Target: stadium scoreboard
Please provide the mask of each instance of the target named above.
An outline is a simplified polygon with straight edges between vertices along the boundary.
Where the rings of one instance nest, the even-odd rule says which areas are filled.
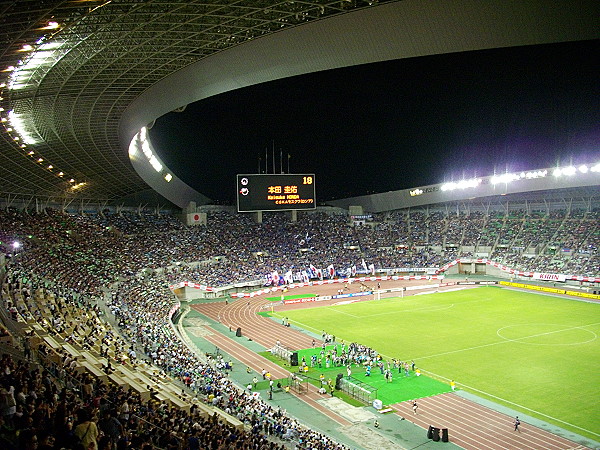
[[[316,209],[315,182],[315,174],[237,174],[237,198],[238,212],[273,211],[283,210]]]

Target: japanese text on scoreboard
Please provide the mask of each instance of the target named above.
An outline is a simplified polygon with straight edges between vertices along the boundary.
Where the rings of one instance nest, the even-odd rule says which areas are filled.
[[[246,174],[237,176],[237,200],[239,212],[266,211],[301,209],[316,209],[315,186],[315,174]]]

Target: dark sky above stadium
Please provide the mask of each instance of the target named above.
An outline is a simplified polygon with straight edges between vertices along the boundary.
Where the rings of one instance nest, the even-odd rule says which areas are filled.
[[[535,169],[561,164],[598,162],[600,155],[600,40],[491,50],[406,59],[328,71],[280,80],[230,92],[189,105],[183,113],[170,113],[157,120],[150,133],[156,151],[174,173],[200,192],[221,203],[235,204],[236,173],[265,172],[265,149],[268,157],[267,171],[273,174],[273,142],[275,150],[275,170],[279,173],[283,154],[283,170],[292,173],[316,173],[318,203],[333,199],[414,187],[508,171]]]

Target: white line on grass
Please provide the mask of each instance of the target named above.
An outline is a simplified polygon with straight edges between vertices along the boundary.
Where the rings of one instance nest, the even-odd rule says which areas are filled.
[[[505,329],[523,325],[528,326],[532,324],[515,324],[503,327],[497,330],[497,335],[502,339],[507,341],[520,343],[519,341],[533,337],[537,337],[542,336],[578,329],[585,331],[593,335],[593,338],[586,341],[577,342],[573,343],[550,343],[546,344],[542,343],[525,343],[531,345],[549,345],[554,346],[563,345],[579,345],[591,342],[597,339],[596,333],[590,330],[586,330],[584,326],[576,326],[569,328],[563,329],[527,336],[521,338],[511,339],[503,336],[501,333]],[[534,325],[558,325],[556,324],[533,324]],[[587,325],[587,326],[596,325],[596,324]]]
[[[362,315],[359,317],[366,318],[389,315],[392,314],[396,314],[410,312],[415,312],[426,311],[424,312],[439,311],[446,310],[454,307],[456,305],[454,304],[443,306],[434,306],[434,305],[427,307],[411,309],[407,309],[399,311],[391,311],[383,313],[379,313],[366,315]]]
[[[326,309],[343,314],[347,315],[354,318],[360,318],[365,316],[357,316],[353,314],[343,311],[339,309],[334,308],[330,306],[328,307],[326,307]]]
[[[562,330],[558,330],[553,332],[544,333],[533,335],[526,336],[513,340],[504,340],[486,344],[455,350],[439,353],[427,356],[424,356],[411,359],[417,359],[419,360],[432,358],[441,356],[451,354],[492,346],[514,342],[520,340],[538,336],[564,331],[598,325],[600,324],[600,322],[596,323],[566,328]]]
[[[505,399],[467,385],[461,384],[466,388],[471,391],[475,391],[484,395],[509,404],[519,409],[526,410],[530,412],[561,423],[596,436],[600,436],[600,434],[596,433],[592,431],[578,426],[554,417],[511,401]],[[423,373],[431,375],[436,378],[440,379],[449,380],[448,378],[436,374],[425,370],[422,370]]]
[[[538,415],[544,417],[574,428],[591,434],[596,436],[600,436],[600,434],[554,417],[543,413],[520,404],[513,402],[478,389],[464,384],[460,385],[471,391],[477,392],[489,397],[509,404],[518,409],[525,410]],[[426,370],[422,370],[423,373],[439,380],[443,380],[450,381],[450,379]],[[382,356],[388,359],[392,358],[382,354]],[[596,324],[585,325],[587,326],[596,325]],[[423,358],[413,358],[416,359],[425,359]]]
[[[293,320],[294,325],[299,326],[305,329],[314,331],[319,332],[319,330],[318,329],[314,327],[300,322],[295,320]]]
[[[371,317],[383,316],[393,314],[408,313],[412,312],[427,311],[425,312],[446,310],[456,306],[459,307],[466,304],[474,303],[487,302],[492,299],[480,299],[468,301],[461,302],[458,304],[453,303],[445,306],[439,305],[433,305],[425,307],[412,309],[407,309],[391,311],[383,313],[379,313],[367,315],[361,315],[360,317],[368,318]],[[402,297],[396,297],[393,299],[402,299]],[[448,292],[449,291],[444,291],[440,293]],[[417,303],[422,304],[422,301]]]

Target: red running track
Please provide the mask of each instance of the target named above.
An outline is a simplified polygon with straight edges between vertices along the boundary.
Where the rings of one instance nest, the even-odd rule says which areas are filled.
[[[418,399],[418,414],[414,416],[411,402],[400,403],[391,406],[396,413],[426,430],[431,425],[438,428],[448,428],[450,442],[467,449],[488,449],[492,450],[509,449],[585,449],[588,448],[537,427],[522,422],[520,432],[514,431],[513,418],[451,393]],[[309,348],[313,339],[300,331],[286,327],[269,318],[256,314],[272,303],[260,297],[249,299],[240,299],[231,303],[217,302],[198,304],[192,306],[195,310],[229,327],[234,331],[240,326],[243,336],[253,340],[266,348],[271,348],[278,340],[286,347],[293,350]],[[289,373],[229,338],[218,333],[206,338],[229,354],[260,373],[263,368],[272,372],[275,377],[285,378]],[[323,407],[315,401],[320,397],[315,388],[311,388],[310,392],[302,396],[304,401],[343,425],[347,425],[348,421]],[[331,287],[324,286],[320,287],[312,286],[306,292],[328,295]],[[319,306],[327,306],[331,302],[320,302]],[[316,343],[319,347],[322,342],[316,339]],[[301,293],[299,288],[293,293]],[[323,287],[325,292],[319,290]]]
[[[271,362],[240,344],[234,340],[219,333],[208,336],[204,336],[204,338],[234,358],[242,362],[260,374],[264,369],[271,373],[274,380],[278,379],[287,378],[290,372]],[[317,387],[308,383],[308,391],[298,395],[298,398],[314,409],[322,413],[342,426],[347,426],[352,423],[319,403],[318,402],[323,396],[317,392]]]
[[[437,428],[445,428],[449,430],[450,441],[466,449],[546,449],[550,450],[567,449],[582,449],[587,448],[576,443],[529,424],[525,423],[521,419],[520,431],[514,431],[514,418],[498,412],[461,397],[454,393],[447,393],[417,400],[418,407],[416,416],[412,409],[412,402],[403,402],[391,406],[398,414],[410,421],[426,429],[431,425]]]
[[[272,303],[262,298],[253,298],[251,299],[240,299],[231,303],[216,302],[193,305],[195,310],[229,327],[234,331],[239,327],[242,329],[242,334],[268,349],[273,347],[279,339],[282,345],[291,350],[296,350],[310,347],[312,343],[312,338],[301,332],[289,327],[285,327],[272,319],[256,314],[260,311],[268,311],[261,307]],[[319,339],[318,346],[322,345]]]

